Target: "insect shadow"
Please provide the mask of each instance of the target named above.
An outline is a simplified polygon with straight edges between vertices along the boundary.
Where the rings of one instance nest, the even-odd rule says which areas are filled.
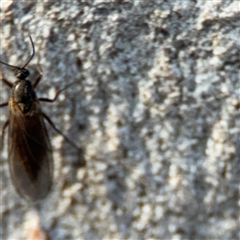
[[[41,110],[40,101],[52,103],[56,100],[61,92],[74,83],[72,83],[58,91],[53,99],[43,98],[37,98],[36,94],[34,90],[39,83],[42,77],[42,72],[39,65],[39,75],[33,84],[25,78],[29,77],[29,72],[26,67],[35,55],[35,48],[31,36],[29,36],[31,43],[33,53],[23,67],[14,66],[0,61],[2,64],[15,69],[16,82],[12,83],[3,77],[2,80],[8,87],[12,88],[12,94],[9,102],[0,104],[0,107],[4,107],[9,106],[9,117],[3,126],[2,131],[2,148],[3,146],[5,130],[8,126],[8,160],[11,179],[16,190],[22,197],[32,202],[35,202],[44,199],[51,190],[53,181],[53,163],[52,150],[48,134],[44,120],[45,120],[72,146],[77,149],[83,166],[85,164],[82,147],[80,148],[57,128],[48,116]]]

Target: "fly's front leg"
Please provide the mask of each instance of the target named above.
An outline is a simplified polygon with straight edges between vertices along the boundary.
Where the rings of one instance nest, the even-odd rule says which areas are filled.
[[[38,98],[39,101],[49,102],[52,103],[56,101],[60,93],[66,89],[74,83],[75,82],[73,82],[69,84],[62,89],[58,90],[54,98],[53,99],[43,98]],[[33,85],[34,88],[36,88],[41,79],[43,75],[41,66],[39,60],[38,62],[38,67],[39,75],[38,77],[35,81]]]
[[[13,83],[9,82],[4,76],[3,71],[2,72],[2,76],[1,81],[5,83],[8,87],[12,88],[13,87]]]
[[[5,83],[8,87],[12,88],[13,86],[13,84],[6,79],[4,78],[2,78],[1,81]]]
[[[38,71],[39,75],[35,81],[33,85],[33,88],[36,88],[38,84],[41,80],[43,75],[41,66],[39,62],[39,59],[38,62]]]

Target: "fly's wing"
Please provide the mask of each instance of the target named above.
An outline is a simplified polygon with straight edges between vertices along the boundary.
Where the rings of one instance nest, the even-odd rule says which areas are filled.
[[[43,118],[39,102],[36,100],[33,104],[31,109],[27,114],[23,114],[18,105],[17,105],[12,98],[9,103],[10,115],[8,148],[10,172],[12,180],[17,192],[23,197],[32,201],[37,201],[42,199],[47,195],[51,188],[53,175],[53,163],[49,138]]]

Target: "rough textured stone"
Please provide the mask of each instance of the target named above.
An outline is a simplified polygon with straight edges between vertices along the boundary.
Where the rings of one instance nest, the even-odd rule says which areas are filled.
[[[1,156],[1,239],[22,239],[26,238],[32,211],[51,239],[229,239],[239,239],[239,150],[240,113],[239,48],[239,1],[162,1],[158,0],[138,1],[49,1],[44,3],[1,1],[1,60],[16,65],[23,66],[31,52],[28,34],[33,37],[37,54],[28,67],[32,72],[31,79],[36,78],[38,58],[41,64],[44,76],[37,89],[38,96],[53,97],[56,89],[75,81],[53,104],[42,104],[44,110],[64,133],[85,149],[86,167],[81,169],[75,150],[49,126],[49,132],[52,141],[55,169],[54,190],[48,198],[36,206],[32,206],[20,199],[13,189],[8,171],[6,143]],[[1,103],[6,101],[10,95],[9,88],[1,86]],[[14,81],[13,74],[3,65],[2,70],[9,81]],[[0,115],[1,127],[7,116],[7,109],[3,108]]]

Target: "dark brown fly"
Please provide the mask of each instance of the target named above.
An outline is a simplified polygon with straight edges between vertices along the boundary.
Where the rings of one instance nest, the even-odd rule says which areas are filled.
[[[5,130],[8,126],[8,158],[11,178],[18,193],[25,198],[34,202],[43,199],[49,192],[51,188],[53,179],[53,160],[50,142],[44,120],[45,118],[54,129],[58,132],[73,146],[78,149],[76,145],[58,130],[50,119],[41,111],[40,101],[50,102],[54,102],[57,98],[60,92],[66,88],[58,91],[54,99],[37,98],[34,89],[41,80],[42,74],[36,79],[33,85],[26,79],[29,75],[29,72],[26,67],[33,57],[35,53],[34,45],[31,36],[29,36],[32,46],[33,52],[30,58],[23,67],[14,66],[0,61],[3,64],[16,69],[16,73],[17,81],[13,84],[4,78],[1,80],[7,85],[12,88],[12,95],[9,102],[7,103],[0,104],[0,107],[9,106],[10,115],[2,130],[2,141],[3,143]]]

